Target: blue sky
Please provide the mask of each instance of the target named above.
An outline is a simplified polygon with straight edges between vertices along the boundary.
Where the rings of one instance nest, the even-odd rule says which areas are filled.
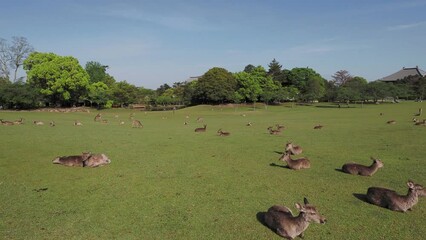
[[[218,0],[153,0],[149,1],[123,0],[118,1],[106,0],[16,0],[2,2],[0,18],[0,37],[10,41],[13,36],[25,36],[37,51],[77,57],[83,67],[88,60],[111,66],[108,71],[118,81],[125,80],[137,86],[154,89],[165,83],[183,82],[191,76],[201,75],[213,67],[222,67],[232,72],[242,71],[247,64],[267,66],[274,57],[286,69],[297,67],[311,67],[328,80],[337,71],[343,69],[372,81],[393,73],[404,67],[418,66],[426,70],[426,0]]]

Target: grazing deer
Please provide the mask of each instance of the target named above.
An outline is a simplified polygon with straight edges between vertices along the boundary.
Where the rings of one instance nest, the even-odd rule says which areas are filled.
[[[230,134],[230,132],[222,131],[222,129],[219,129],[217,132],[219,136],[229,136]]]
[[[22,118],[18,119],[20,120],[15,120],[13,123],[17,125],[20,125],[24,123],[24,119]]]
[[[321,129],[325,126],[321,125],[318,125],[314,126],[314,129]]]
[[[83,167],[84,165],[84,161],[86,161],[91,155],[91,153],[87,152],[85,152],[80,155],[68,156],[59,157],[55,158],[52,162],[55,164],[59,164],[67,166],[74,166]]]
[[[52,121],[48,124],[52,127],[56,126],[55,122],[53,121]]]
[[[376,159],[372,157],[371,158],[373,161],[372,165],[368,166],[360,165],[362,164],[352,163],[347,163],[342,166],[342,171],[353,175],[370,176],[377,172],[378,169],[383,167],[384,166],[383,162],[379,159]]]
[[[143,128],[143,127],[142,123],[138,120],[133,119],[132,122],[132,128]]]
[[[301,147],[297,145],[295,145],[291,142],[289,142],[286,144],[285,151],[289,151],[292,155],[298,155],[302,153],[303,151]]]
[[[203,125],[205,126],[202,128],[197,128],[193,131],[198,132],[206,132],[206,129],[207,125]]]
[[[408,180],[407,185],[409,189],[407,195],[400,195],[396,192],[392,190],[384,188],[376,187],[372,187],[368,188],[366,197],[367,197],[368,202],[381,207],[388,208],[391,210],[396,211],[405,212],[413,207],[418,202],[418,198],[419,192],[423,190],[422,186],[414,183]]]
[[[280,158],[280,160],[286,162],[288,167],[291,169],[295,170],[306,169],[310,168],[310,163],[309,159],[302,157],[304,158],[295,159],[291,159],[291,153],[288,151],[287,150]]]
[[[387,124],[396,124],[396,121],[394,120],[391,120],[387,121]]]
[[[299,237],[303,238],[304,232],[308,227],[311,222],[319,223],[323,224],[326,223],[326,219],[319,213],[315,206],[311,205],[305,197],[304,200],[304,204],[302,205],[298,203],[294,204],[299,211],[299,216],[293,216],[292,211],[287,207],[283,206],[275,205],[268,209],[265,215],[264,220],[265,224],[272,230],[274,231],[280,236],[287,239],[293,239],[299,236]]]
[[[252,126],[252,124],[253,123],[249,122],[245,125],[248,126]]]
[[[44,125],[44,122],[40,121],[33,121],[33,124],[36,125]]]
[[[94,121],[96,121],[94,122],[101,121],[101,113],[99,113],[94,117]]]
[[[79,121],[75,120],[74,122],[74,126],[83,126],[83,124]]]
[[[273,129],[271,126],[267,128],[267,129],[271,135],[277,135],[281,134],[281,131],[277,129],[278,130]]]
[[[9,121],[5,121],[2,119],[0,119],[1,124],[4,125],[9,126],[14,125],[14,122]]]

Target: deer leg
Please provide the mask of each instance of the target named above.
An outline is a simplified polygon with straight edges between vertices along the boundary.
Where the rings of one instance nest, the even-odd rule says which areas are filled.
[[[280,236],[287,239],[294,239],[288,235],[285,230],[281,228],[277,228],[276,233]]]
[[[304,232],[303,232],[298,236],[303,239],[304,237]]]

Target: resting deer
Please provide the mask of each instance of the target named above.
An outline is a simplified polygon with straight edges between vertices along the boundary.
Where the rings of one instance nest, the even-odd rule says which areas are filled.
[[[378,171],[378,169],[383,167],[384,166],[383,162],[379,159],[376,159],[372,157],[371,158],[373,161],[372,165],[368,166],[360,165],[362,164],[352,163],[347,163],[342,166],[342,171],[353,175],[370,176],[371,176]]]
[[[426,187],[425,189],[422,185],[418,184],[414,184],[418,187],[421,187],[422,189],[418,191],[418,196],[421,197],[425,197],[426,195]]]
[[[54,127],[56,125],[54,121],[52,121],[48,124],[52,127]]]
[[[394,120],[391,120],[387,121],[387,124],[396,124],[396,121]]]
[[[139,127],[143,128],[143,127],[142,123],[138,120],[135,120],[135,118],[132,122],[132,127],[135,128],[141,128]]]
[[[426,119],[421,120],[423,121],[419,121],[415,122],[415,124],[413,125],[420,126],[426,126]]]
[[[18,119],[20,120],[15,120],[13,123],[17,125],[23,124],[24,123],[24,119],[22,118]]]
[[[229,136],[230,134],[230,132],[222,131],[222,129],[220,129],[216,132],[220,135],[218,136]]]
[[[83,124],[79,121],[75,120],[74,122],[74,126],[83,126]]]
[[[81,154],[83,155],[67,156],[59,157],[55,158],[52,162],[55,164],[59,164],[67,166],[74,166],[83,167],[84,165],[84,161],[86,161],[91,155],[91,153],[89,152],[87,153],[85,152]]]
[[[248,126],[252,126],[252,124],[253,123],[249,122],[245,125]]]
[[[277,135],[281,134],[281,131],[278,129],[276,130],[271,127],[268,127],[267,129],[271,135]]]
[[[202,128],[197,128],[193,131],[198,132],[206,132],[206,129],[207,125],[203,125],[205,126]]]
[[[276,124],[277,130],[279,130],[280,131],[285,129],[285,126],[284,125]]]
[[[100,121],[101,119],[101,115],[99,112],[94,118],[95,123],[96,121]]]
[[[411,181],[407,181],[407,185],[409,189],[407,195],[400,195],[396,192],[392,190],[384,188],[376,187],[372,187],[368,188],[367,195],[366,195],[368,202],[381,207],[388,208],[391,210],[396,211],[405,212],[413,207],[418,201],[418,196],[420,191],[423,190],[423,187]]]
[[[40,121],[33,121],[33,124],[38,125],[44,125],[44,122]]]
[[[321,125],[318,125],[314,126],[314,129],[321,129],[325,126]]]
[[[108,124],[108,120],[106,119],[102,119],[101,122],[102,123],[104,124]]]
[[[292,155],[298,155],[302,153],[303,151],[301,147],[297,145],[295,145],[291,142],[288,142],[286,145],[285,151],[289,151]]]
[[[204,118],[202,117],[198,117],[196,121],[199,122],[203,122],[204,120]]]
[[[4,125],[9,126],[14,125],[14,122],[9,121],[5,121],[2,119],[0,119],[1,124]]]
[[[323,224],[326,223],[326,219],[319,213],[315,206],[311,205],[305,197],[304,200],[304,204],[302,205],[298,203],[294,204],[299,211],[299,216],[293,216],[292,211],[288,207],[276,205],[269,208],[265,215],[264,219],[265,223],[270,229],[274,231],[280,236],[287,239],[293,239],[299,236],[299,237],[303,238],[304,232],[308,227],[311,222],[319,223]]]
[[[295,159],[296,160],[291,159],[291,153],[288,151],[287,150],[279,159],[287,163],[287,166],[291,169],[295,170],[306,169],[310,168],[310,162],[307,158],[303,158]]]

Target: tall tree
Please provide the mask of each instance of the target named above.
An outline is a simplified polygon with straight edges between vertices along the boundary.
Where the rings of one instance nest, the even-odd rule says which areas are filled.
[[[334,84],[338,86],[344,85],[346,82],[352,79],[352,77],[347,70],[340,70],[336,72],[332,77]]]
[[[206,72],[203,76],[198,79],[198,83],[196,85],[195,95],[199,101],[207,103],[214,103],[231,102],[234,98],[234,93],[237,87],[237,83],[232,73],[223,68],[215,67]]]
[[[281,73],[282,64],[281,66],[278,61],[277,62],[275,58],[271,61],[272,62],[268,64],[269,69],[268,71],[268,75],[272,76],[274,78],[280,75]]]
[[[2,38],[0,38],[0,77],[10,80],[10,73],[9,69],[10,61],[9,47],[6,40]]]
[[[81,66],[76,58],[69,56],[59,56],[53,53],[45,53],[33,52],[24,62],[24,69],[26,70],[29,84],[37,88],[39,88],[42,94],[49,98],[49,102],[52,104],[71,105],[76,104],[87,92],[89,85],[89,76],[85,70]]]
[[[34,52],[34,48],[30,45],[25,37],[13,37],[12,40],[12,44],[10,47],[10,65],[14,71],[14,76],[13,81],[15,82],[17,78],[17,72],[20,66],[22,66],[24,61],[29,55],[30,53]]]

